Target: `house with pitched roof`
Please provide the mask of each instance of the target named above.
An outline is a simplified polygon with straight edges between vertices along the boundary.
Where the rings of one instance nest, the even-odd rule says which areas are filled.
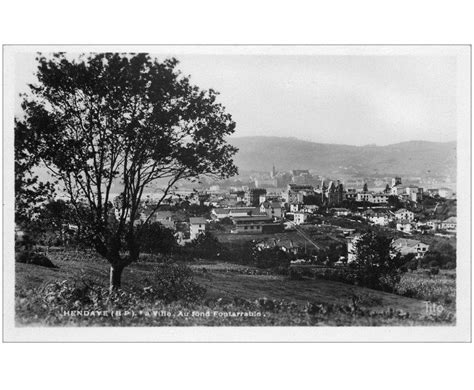
[[[456,231],[457,225],[457,218],[453,216],[452,216],[441,222],[441,229],[445,230]]]
[[[277,218],[278,219],[282,218],[282,208],[280,202],[266,201],[260,204],[260,212],[264,213],[273,218]]]
[[[404,238],[395,239],[392,243],[393,249],[398,252],[402,255],[406,255],[412,253],[416,254],[416,258],[421,258],[425,256],[429,249],[429,245],[425,244],[418,240],[408,239]]]
[[[201,217],[190,217],[189,219],[190,233],[190,239],[192,240],[196,239],[199,235],[204,234],[206,230],[207,223],[206,219],[205,219]]]
[[[413,212],[403,208],[398,210],[394,212],[394,214],[397,220],[406,220],[410,222],[412,222],[414,219],[415,214]]]
[[[404,219],[406,220],[401,220],[397,221],[396,226],[396,230],[406,233],[411,233],[413,229],[413,227],[412,223],[408,220]]]
[[[241,216],[232,218],[233,226],[230,233],[244,233],[248,234],[269,232],[283,230],[283,225],[274,223],[272,218],[265,214],[261,215]]]

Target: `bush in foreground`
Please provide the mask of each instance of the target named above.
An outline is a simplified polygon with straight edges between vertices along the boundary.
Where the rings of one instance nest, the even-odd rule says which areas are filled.
[[[18,325],[34,325],[59,326],[63,325],[86,326],[273,326],[378,326],[386,325],[401,326],[426,325],[452,325],[456,317],[450,312],[444,312],[440,315],[425,315],[418,313],[409,313],[389,308],[377,312],[369,307],[361,307],[361,302],[356,297],[349,304],[335,304],[324,302],[308,302],[304,305],[286,301],[263,298],[249,300],[238,297],[212,298],[193,303],[183,301],[168,303],[157,299],[155,294],[145,289],[128,292],[119,290],[110,295],[107,289],[75,284],[69,281],[62,281],[49,284],[42,289],[19,290],[16,299],[16,317]]]
[[[16,262],[22,263],[29,264],[37,265],[49,268],[59,268],[52,263],[50,259],[43,254],[31,251],[24,251],[16,254]]]
[[[202,299],[207,290],[194,282],[192,269],[182,264],[162,264],[155,269],[150,279],[145,279],[146,291],[153,294],[158,298],[166,302],[182,300],[190,302],[194,302]]]

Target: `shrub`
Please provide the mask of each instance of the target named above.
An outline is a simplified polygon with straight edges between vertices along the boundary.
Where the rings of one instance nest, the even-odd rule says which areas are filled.
[[[157,299],[161,299],[166,302],[170,302],[180,300],[193,302],[202,298],[205,294],[206,290],[194,282],[192,269],[182,264],[163,264],[156,268],[150,280],[146,279],[144,284],[147,284],[146,291],[152,293]]]
[[[448,262],[445,265],[445,269],[455,269],[456,267],[456,263],[452,261]]]
[[[259,268],[264,269],[282,267],[288,267],[290,264],[290,255],[284,251],[277,247],[272,248],[253,248],[251,254],[254,265]]]
[[[50,268],[60,268],[58,267],[52,263],[50,259],[44,255],[36,252],[26,251],[25,251],[18,253],[16,256],[16,262],[28,264],[32,264]]]
[[[295,267],[290,267],[289,270],[288,275],[290,280],[303,280],[304,278],[303,274],[301,270]]]
[[[434,245],[432,250],[431,250],[423,257],[422,261],[422,266],[430,268],[433,267],[438,266],[441,268],[455,267],[456,263],[456,249],[449,244],[443,243],[442,244]]]
[[[197,238],[190,243],[186,245],[183,251],[195,257],[207,259],[215,259],[220,258],[225,251],[225,249],[221,243],[209,232],[205,232],[204,234],[200,234]]]
[[[430,273],[431,275],[435,275],[439,274],[439,267],[431,267],[430,269]]]
[[[413,272],[417,270],[418,268],[418,262],[415,260],[413,260],[409,262],[408,265],[407,264],[409,270]]]

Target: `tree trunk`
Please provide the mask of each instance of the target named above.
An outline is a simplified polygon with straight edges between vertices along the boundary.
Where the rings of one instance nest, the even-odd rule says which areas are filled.
[[[111,266],[110,269],[110,291],[118,290],[121,286],[121,280],[122,272],[124,267],[115,265],[117,266]]]

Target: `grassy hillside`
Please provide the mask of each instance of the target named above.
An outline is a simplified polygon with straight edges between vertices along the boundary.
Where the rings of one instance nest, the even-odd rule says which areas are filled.
[[[127,301],[117,303],[120,310],[147,312],[162,310],[176,313],[182,310],[218,313],[213,318],[181,318],[173,314],[166,318],[149,316],[143,316],[114,318],[62,317],[62,305],[55,296],[45,295],[52,283],[58,282],[61,289],[68,283],[73,286],[79,286],[85,281],[105,289],[108,278],[108,264],[93,254],[60,252],[50,254],[50,258],[60,268],[52,269],[26,264],[16,264],[16,312],[18,324],[31,325],[40,323],[48,325],[144,325],[148,326],[177,325],[360,325],[368,326],[387,325],[431,325],[451,323],[451,318],[434,318],[426,315],[425,301],[321,279],[291,280],[286,277],[267,273],[234,264],[198,261],[193,264],[195,282],[207,289],[204,298],[195,303],[177,302],[169,304],[155,300],[143,302],[129,297]],[[157,264],[147,262],[134,264],[124,271],[123,283],[124,294],[146,287],[148,277]],[[219,313],[249,310],[261,313],[261,317],[243,318],[228,318]],[[75,310],[85,310],[92,306],[83,307],[76,303]],[[110,307],[110,303],[100,303],[93,307]]]

